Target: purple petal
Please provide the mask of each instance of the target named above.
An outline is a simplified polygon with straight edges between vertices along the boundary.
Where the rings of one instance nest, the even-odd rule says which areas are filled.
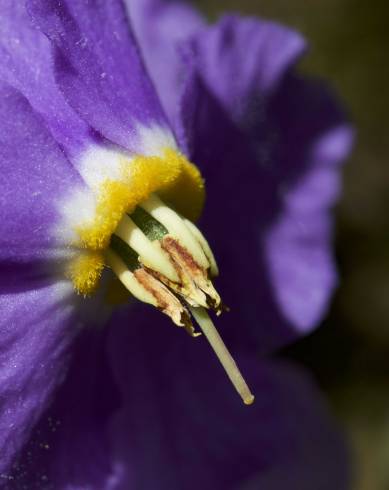
[[[130,7],[142,48],[157,88],[162,95],[169,114],[176,124],[176,132],[181,144],[201,168],[206,178],[208,197],[203,224],[221,266],[221,291],[234,312],[223,321],[229,323],[231,336],[238,325],[247,325],[253,336],[239,332],[238,343],[246,335],[248,339],[260,338],[261,348],[265,351],[279,346],[312,329],[324,312],[335,283],[335,270],[331,251],[332,223],[328,212],[336,199],[340,185],[338,165],[347,155],[351,146],[351,131],[331,95],[322,87],[309,81],[297,80],[290,75],[291,69],[307,48],[300,35],[275,23],[232,16],[224,18],[214,26],[202,27],[192,11],[181,4],[184,14],[179,24],[174,16],[177,3],[156,1]],[[164,68],[155,58],[163,61],[165,54],[170,61]],[[160,67],[153,73],[153,64]],[[150,22],[155,28],[147,30]]]
[[[285,317],[302,332],[308,331],[319,321],[327,307],[330,296],[336,282],[336,274],[332,250],[332,235],[333,223],[330,212],[338,197],[341,185],[340,165],[347,157],[351,150],[353,137],[353,132],[331,96],[322,85],[290,77],[285,83],[282,91],[274,99],[270,110],[278,116],[278,125],[280,134],[278,151],[280,168],[286,177],[279,179],[278,192],[283,205],[282,210],[270,225],[268,233],[264,241],[264,251],[267,258],[269,274],[275,296]]]
[[[90,128],[70,107],[55,82],[52,67],[51,44],[45,35],[32,26],[31,19],[26,10],[24,1],[2,0],[1,5],[0,48],[0,75],[1,79],[17,89],[27,98],[36,111],[41,114],[58,142],[72,154],[79,151],[90,137]]]
[[[251,104],[253,97],[258,94],[263,97],[276,90],[284,75],[299,59],[306,50],[306,44],[301,35],[274,22],[240,17],[231,15],[223,18],[215,25],[207,28],[193,36],[188,43],[186,55],[188,59],[194,58],[194,62],[205,84],[223,107],[234,120],[240,122],[247,117],[247,112],[252,110]]]
[[[194,340],[162,319],[158,312],[140,307],[117,314],[106,331],[96,330],[84,331],[79,340],[67,379],[58,391],[54,402],[44,414],[25,446],[11,476],[20,488],[39,488],[43,480],[49,488],[80,490],[89,489],[113,490],[139,488],[163,490],[229,488],[260,488],[264,490],[283,489],[286,480],[291,490],[323,490],[348,488],[348,461],[346,449],[316,389],[303,373],[287,363],[260,362],[256,359],[237,359],[256,396],[254,405],[246,408],[234,391],[204,338]]]
[[[199,14],[186,3],[181,1],[151,0],[126,0],[126,5],[149,73],[153,81],[164,108],[171,121],[175,121],[177,114],[179,93],[177,89],[185,78],[186,67],[182,62],[179,46],[197,31],[204,26],[204,22]]]
[[[321,318],[327,308],[331,290],[335,288],[337,278],[332,249],[332,240],[333,222],[329,213],[338,195],[340,187],[340,176],[337,164],[346,158],[351,148],[352,134],[349,127],[340,125],[323,134],[311,148],[309,158],[311,166],[298,183],[283,190],[284,211],[270,228],[265,240],[265,253],[268,258],[268,269],[275,297],[285,315],[301,331],[309,331]]]
[[[262,95],[267,94],[275,89],[285,73],[302,55],[306,49],[305,41],[298,33],[273,22],[232,16],[226,16],[214,26],[207,27],[197,13],[183,2],[169,2],[161,0],[135,1],[127,0],[127,4],[148,69],[171,121],[175,122],[177,110],[180,103],[180,90],[186,79],[188,68],[184,61],[195,63],[205,83],[232,117],[239,120],[248,108],[247,103],[255,91],[261,91]]]
[[[34,290],[28,290],[26,285],[10,293],[3,293],[0,297],[0,401],[0,471],[4,479],[10,474],[9,465],[28,438],[31,430],[50,401],[54,390],[65,376],[69,346],[76,331],[73,321],[73,308],[67,300],[71,293],[69,285],[48,283],[41,280]]]
[[[140,58],[127,18],[124,7],[120,0],[93,0],[89,1],[81,0],[54,2],[47,0],[29,0],[27,4],[34,21],[46,34],[56,48],[55,55],[55,70],[56,80],[71,106],[97,131],[110,140],[130,149],[134,149],[134,134],[139,124],[150,126],[155,124],[166,125],[165,119],[157,97]]]
[[[334,268],[331,250],[332,226],[329,211],[339,192],[339,165],[350,151],[352,132],[335,100],[320,83],[300,80],[287,72],[270,93],[254,85],[250,93],[242,92],[242,107],[246,107],[245,114],[239,110],[232,112],[218,92],[219,88],[204,84],[204,78],[210,81],[200,68],[203,64],[197,61],[190,69],[181,101],[181,123],[177,131],[181,142],[202,170],[206,180],[208,198],[202,225],[215,251],[221,270],[220,290],[233,311],[222,322],[230,326],[229,331],[237,343],[258,339],[262,351],[276,348],[312,329],[323,314],[334,286]],[[221,65],[226,64],[229,52],[233,63],[236,52],[234,45],[226,43]],[[257,81],[265,78],[258,75],[261,69],[268,70],[258,57]],[[244,334],[237,326],[246,327]]]
[[[73,348],[74,353],[71,365],[65,381],[58,390],[52,404],[47,410],[34,430],[22,453],[13,467],[12,477],[16,488],[26,488],[31,489],[52,488],[58,490],[82,490],[109,489],[115,480],[115,474],[112,464],[108,434],[109,420],[118,403],[118,398],[107,361],[107,356],[105,351],[106,331],[94,326],[82,332]]]
[[[29,262],[40,262],[48,257],[52,248],[58,246],[54,236],[53,229],[58,220],[58,201],[68,189],[82,185],[81,179],[64,155],[38,115],[33,110],[25,98],[19,92],[0,82],[0,119],[1,123],[0,140],[0,159],[1,163],[0,186],[0,267],[5,267],[7,262],[14,265]]]
[[[266,490],[283,489],[286,481],[290,490],[332,489],[346,489],[348,469],[345,448],[315,388],[306,376],[288,364],[240,360],[241,367],[257,397],[253,406],[245,407],[235,393],[204,338],[194,340],[165,322],[159,321],[156,313],[147,314],[143,308],[138,315],[131,314],[131,325],[127,325],[126,316],[112,328],[110,346],[111,360],[118,384],[123,394],[123,405],[111,425],[111,433],[117,474],[121,474],[121,481],[114,489],[142,488],[175,489],[192,489],[239,488],[255,479],[257,487]]]

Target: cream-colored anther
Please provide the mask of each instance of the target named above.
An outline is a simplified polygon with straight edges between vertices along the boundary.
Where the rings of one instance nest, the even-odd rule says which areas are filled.
[[[219,270],[213,253],[206,239],[200,230],[190,220],[184,219],[185,224],[200,244],[210,264],[210,272],[212,277],[215,277],[219,275]]]
[[[157,307],[157,302],[153,295],[148,292],[136,279],[134,275],[127,267],[117,254],[112,251],[108,249],[105,253],[107,262],[121,282],[132,295],[141,301],[152,305]]]
[[[124,215],[115,232],[115,234],[121,238],[125,242],[134,250],[139,254],[140,261],[147,267],[156,271],[163,275],[173,282],[179,282],[179,278],[177,273],[166,254],[162,249],[158,241],[150,241],[147,237],[137,226],[129,216]]]
[[[254,401],[254,396],[251,392],[239,369],[224,343],[207,313],[203,308],[196,308],[190,307],[190,311],[206,337],[226,372],[230,380],[246,405],[251,405]]]
[[[177,239],[192,255],[199,265],[206,269],[209,269],[210,265],[206,256],[200,245],[187,227],[183,219],[175,212],[164,204],[156,195],[152,195],[147,201],[142,202],[141,207],[151,215],[155,219],[165,226],[171,236]]]

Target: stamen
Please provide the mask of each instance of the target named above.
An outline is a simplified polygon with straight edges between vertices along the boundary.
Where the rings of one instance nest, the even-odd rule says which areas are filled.
[[[122,258],[109,248],[106,252],[106,258],[107,262],[119,279],[132,295],[141,301],[152,305],[168,315],[177,326],[184,327],[191,336],[196,336],[190,317],[188,310],[169,289],[142,268],[135,269],[134,272],[130,271]]]
[[[114,233],[121,238],[125,242],[134,250],[138,253],[140,260],[143,264],[151,269],[156,270],[160,272],[169,279],[174,282],[179,282],[179,278],[173,266],[161,248],[158,241],[150,241],[147,237],[130,218],[125,214]]]
[[[206,308],[210,306],[217,311],[218,311],[221,304],[221,300],[219,295],[208,278],[206,271],[194,260],[192,255],[175,239],[168,234],[161,241],[161,246],[169,255],[177,266],[184,288],[184,294],[185,300],[189,302],[193,307],[202,306]],[[189,301],[191,298],[195,303]]]
[[[106,253],[107,261],[120,280],[134,296],[144,302],[154,305],[170,317],[176,325],[184,327],[191,336],[197,336],[190,317],[190,312],[205,335],[235,388],[246,405],[253,404],[254,397],[235,362],[216,329],[206,310],[211,308],[219,315],[223,308],[220,298],[211,281],[211,277],[218,274],[217,264],[207,241],[197,227],[164,204],[158,197],[154,195],[139,205],[138,213],[134,212],[134,219],[127,214],[123,217],[111,239],[110,248]]]
[[[198,240],[210,264],[210,273],[212,277],[217,277],[219,274],[219,270],[213,253],[206,239],[202,233],[194,223],[184,218],[184,222],[194,237]]]
[[[148,200],[142,202],[141,207],[146,210],[149,214],[163,225],[168,230],[169,234],[180,241],[191,253],[199,265],[205,268],[203,269],[208,269],[210,265],[205,254],[200,245],[185,224],[182,218],[174,211],[163,203],[156,195],[152,195]]]
[[[232,383],[246,405],[251,405],[254,401],[254,396],[251,392],[240,371],[234,360],[230,354],[205,309],[200,308],[188,307],[213,349],[225,370]]]
[[[138,206],[131,214],[130,216],[133,221],[143,232],[149,239],[150,241],[161,240],[164,236],[168,234],[168,230],[159,222],[156,220],[148,213],[145,210]]]
[[[105,253],[107,264],[111,267],[113,271],[119,279],[128,290],[133,296],[141,301],[152,305],[156,307],[158,306],[156,300],[136,279],[133,273],[127,267],[123,260],[114,252],[108,249]]]

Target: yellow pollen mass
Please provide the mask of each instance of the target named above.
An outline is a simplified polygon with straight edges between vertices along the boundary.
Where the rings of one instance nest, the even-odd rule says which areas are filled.
[[[146,200],[153,193],[158,193],[172,205],[183,215],[192,221],[198,218],[202,210],[205,198],[204,182],[197,167],[188,161],[185,156],[173,149],[167,147],[160,156],[143,156],[139,155],[130,160],[123,159],[121,163],[121,175],[120,180],[106,179],[99,187],[97,191],[97,202],[93,222],[80,226],[76,229],[79,239],[75,246],[96,253],[80,254],[80,258],[72,261],[69,274],[77,291],[82,294],[90,294],[96,287],[104,265],[103,254],[97,253],[105,250],[109,245],[111,237],[125,213],[131,214],[137,205]]]
[[[103,270],[105,265],[103,254],[101,252],[89,251],[81,251],[79,255],[71,260],[67,271],[67,275],[72,282],[76,291],[80,294],[87,296],[93,293],[97,287]]]

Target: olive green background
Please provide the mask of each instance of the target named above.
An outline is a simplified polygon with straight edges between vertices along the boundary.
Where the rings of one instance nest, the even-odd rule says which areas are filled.
[[[307,365],[314,373],[349,439],[353,454],[354,490],[389,490],[389,190],[389,7],[385,1],[342,0],[197,0],[197,4],[213,20],[227,10],[275,19],[298,29],[306,35],[312,48],[300,70],[324,77],[335,87],[347,106],[357,131],[357,142],[352,156],[344,171],[344,195],[337,209],[337,254],[341,278],[341,284],[328,317],[318,331],[283,353]]]

